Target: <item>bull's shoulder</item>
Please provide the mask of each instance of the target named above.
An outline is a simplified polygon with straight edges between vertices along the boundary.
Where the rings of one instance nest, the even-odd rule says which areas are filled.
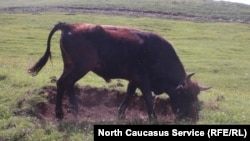
[[[139,35],[144,34],[148,34],[148,32],[138,29],[134,28],[121,26],[116,26],[104,25],[102,26],[105,31],[106,32],[108,36],[117,40],[121,40],[130,42],[142,44],[144,41],[144,39]]]

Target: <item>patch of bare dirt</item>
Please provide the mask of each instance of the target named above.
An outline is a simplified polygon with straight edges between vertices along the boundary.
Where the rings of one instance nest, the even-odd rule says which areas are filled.
[[[79,87],[75,87],[75,93],[78,101],[78,105],[79,111],[77,118],[73,115],[70,102],[67,95],[64,95],[63,100],[64,119],[62,120],[69,121],[85,122],[94,123],[148,123],[148,117],[145,103],[143,97],[136,94],[133,97],[125,113],[126,115],[125,119],[118,119],[118,108],[122,101],[126,93],[115,89],[109,88],[98,88],[89,86],[85,86],[81,87],[77,86]],[[19,100],[17,104],[19,109],[14,114],[21,115],[25,115],[30,114],[42,120],[52,122],[56,121],[55,116],[55,112],[56,92],[57,90],[55,86],[47,86],[27,92],[27,94],[24,98]],[[168,124],[174,122],[175,116],[172,111],[169,100],[160,98],[154,98],[154,105],[155,113],[157,116],[158,122],[164,124]],[[41,96],[45,98],[45,102],[37,100],[37,96]],[[29,105],[30,108],[23,109],[24,105]]]
[[[79,122],[104,123],[132,123],[136,121],[139,123],[147,123],[148,119],[146,107],[143,97],[136,94],[133,97],[126,111],[126,118],[118,120],[118,108],[122,101],[125,95],[125,93],[114,89],[100,88],[93,87],[89,86],[85,86],[79,87],[79,86],[75,88],[76,97],[78,101],[79,111],[78,117],[76,119],[71,112],[71,104],[69,103],[68,96],[64,94],[63,102],[64,120],[71,121],[77,120]],[[55,86],[46,86],[39,89],[39,95],[46,98],[48,102],[44,102],[36,104],[37,108],[33,114],[42,120],[49,121],[55,121],[55,114],[56,88]],[[159,123],[167,124],[173,122],[175,118],[170,105],[170,101],[167,99],[154,98],[154,107]],[[28,101],[24,98],[18,102],[19,107],[23,104]],[[19,113],[23,112],[20,107]],[[35,93],[31,94],[34,95]]]
[[[124,86],[118,79],[117,84],[109,85],[108,89],[104,87],[80,86],[77,83],[75,86],[75,93],[78,103],[78,108],[79,112],[77,117],[73,116],[71,105],[67,93],[63,97],[63,102],[62,106],[64,113],[64,117],[63,121],[72,121],[77,123],[81,123],[104,124],[110,123],[111,124],[149,124],[146,105],[143,96],[141,96],[136,93],[132,98],[125,113],[126,116],[125,119],[118,119],[118,109],[124,98],[127,93],[118,89]],[[24,98],[20,99],[17,103],[17,108],[14,114],[19,115],[25,116],[30,115],[36,117],[42,121],[49,122],[53,122],[57,121],[55,117],[55,109],[57,89],[56,86],[45,86],[43,87],[28,91]],[[182,122],[182,121],[187,122],[194,124],[199,120],[199,112],[201,109],[201,103],[191,109],[188,113],[183,116],[177,116],[173,113],[170,101],[170,99],[166,98],[165,99],[154,96],[153,102],[155,114],[156,114],[159,124],[166,124]],[[50,77],[52,83],[56,82],[56,77]]]

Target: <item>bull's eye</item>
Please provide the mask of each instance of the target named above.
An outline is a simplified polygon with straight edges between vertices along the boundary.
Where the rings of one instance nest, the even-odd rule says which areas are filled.
[[[175,95],[180,95],[181,94],[181,90],[180,89],[176,89],[175,91]]]

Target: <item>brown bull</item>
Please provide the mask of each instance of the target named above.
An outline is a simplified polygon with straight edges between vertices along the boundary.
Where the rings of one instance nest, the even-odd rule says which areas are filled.
[[[179,58],[171,44],[167,41],[155,33],[143,31],[136,29],[112,26],[103,26],[91,24],[73,24],[59,23],[54,26],[48,37],[46,53],[43,56],[29,71],[32,75],[36,75],[46,63],[51,54],[50,49],[50,42],[54,33],[59,30],[62,32],[61,36],[60,45],[64,66],[63,72],[57,83],[57,91],[56,106],[55,110],[57,118],[63,119],[62,98],[64,93],[67,92],[69,96],[70,101],[73,106],[73,112],[76,116],[78,112],[78,107],[76,98],[74,94],[74,84],[77,81],[90,71],[95,73],[103,78],[107,81],[118,78],[127,80],[128,82],[127,93],[119,108],[119,117],[124,118],[126,109],[130,99],[138,87],[142,93],[146,103],[148,115],[150,120],[155,120],[156,118],[153,108],[152,97],[152,92],[158,95],[158,94],[167,93],[171,99],[172,107],[174,112],[183,115],[188,115],[190,111],[197,103],[198,99],[198,95],[200,91],[209,89],[211,87],[202,87],[190,79],[193,74],[187,75]]]

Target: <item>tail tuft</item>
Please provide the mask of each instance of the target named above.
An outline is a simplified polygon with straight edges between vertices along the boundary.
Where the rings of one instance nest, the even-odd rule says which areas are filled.
[[[51,55],[50,51],[46,51],[46,52],[42,58],[40,58],[40,59],[32,68],[28,69],[28,73],[33,76],[36,76],[46,63],[47,62],[49,57],[51,57]]]
[[[28,69],[28,73],[33,76],[36,76],[39,72],[44,66],[47,62],[50,57],[51,60],[50,44],[51,39],[54,33],[58,30],[64,30],[68,28],[67,24],[66,23],[58,22],[60,23],[56,24],[49,34],[47,41],[47,48],[44,54],[40,59],[32,68]]]

